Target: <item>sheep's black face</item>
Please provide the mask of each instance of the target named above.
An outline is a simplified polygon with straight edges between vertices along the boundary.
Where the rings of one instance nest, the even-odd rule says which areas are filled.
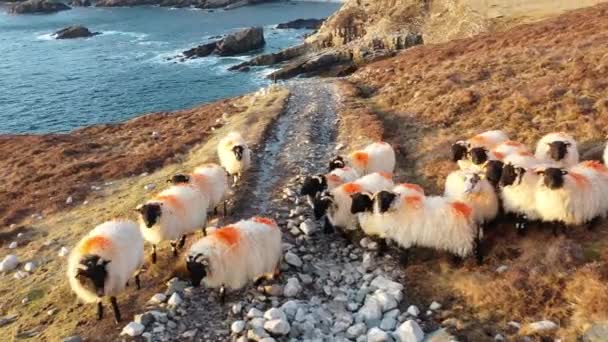
[[[562,188],[564,184],[564,177],[567,173],[567,171],[557,168],[548,168],[540,174],[544,174],[544,184],[550,189],[554,190]]]
[[[173,184],[185,184],[189,183],[190,179],[191,178],[187,175],[183,174],[176,174],[171,177],[171,178],[166,181]]]
[[[452,145],[451,148],[452,161],[455,162],[464,159],[467,153],[467,148],[463,142],[459,142]]]
[[[561,141],[554,141],[550,143],[548,143],[549,147],[549,154],[552,160],[559,161],[561,160],[566,156],[568,148],[570,145],[570,143]]]
[[[324,175],[319,175],[315,176],[311,176],[307,177],[304,181],[300,192],[302,196],[310,196],[314,197],[316,194],[321,192],[327,188],[327,183],[326,179]]]
[[[515,167],[511,164],[507,164],[503,166],[502,174],[500,180],[500,186],[504,187],[509,186],[514,184],[517,177],[517,175],[515,171]]]
[[[244,151],[244,147],[242,146],[234,146],[232,149],[233,152],[237,161],[241,161],[243,156]]]
[[[322,194],[322,195],[315,198],[314,203],[313,209],[315,217],[318,220],[322,218],[326,213],[328,209],[333,202],[333,199],[330,194],[326,192]]]
[[[375,200],[378,204],[377,203],[378,207],[380,213],[384,213],[388,211],[390,208],[393,202],[397,196],[396,194],[389,191],[379,191],[375,196]]]
[[[148,228],[152,228],[158,221],[160,217],[162,212],[160,203],[149,203],[141,206],[136,209],[141,214],[145,224]]]
[[[205,278],[207,274],[208,264],[208,260],[204,258],[202,254],[198,254],[195,256],[189,255],[186,264],[187,270],[189,271],[192,285],[198,287],[203,279]]]
[[[341,156],[335,156],[329,163],[329,171],[331,171],[335,169],[343,168],[345,167],[345,163],[343,157]]]
[[[111,262],[96,255],[86,255],[80,260],[76,277],[83,286],[94,289],[97,295],[101,298],[104,294],[105,281],[108,273],[107,270],[107,265]]]
[[[504,163],[500,161],[496,160],[491,160],[487,162],[486,167],[486,179],[495,187],[499,184],[502,175]]]
[[[469,153],[471,157],[471,161],[476,165],[480,165],[485,163],[488,159],[488,155],[487,152],[488,152],[485,148],[481,147],[475,147],[470,150]]]
[[[356,193],[351,196],[352,199],[351,212],[353,214],[364,212],[373,212],[373,200],[371,195],[367,193]]]

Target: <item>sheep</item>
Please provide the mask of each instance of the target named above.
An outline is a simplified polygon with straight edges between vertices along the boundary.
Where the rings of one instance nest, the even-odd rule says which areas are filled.
[[[485,179],[485,175],[481,175],[476,172],[457,170],[452,172],[447,176],[445,184],[444,196],[451,199],[461,201],[470,206],[473,210],[473,219],[480,227],[481,232],[485,224],[494,220],[498,214],[499,206],[498,197],[493,186],[489,181]]]
[[[492,130],[477,135],[465,141],[459,141],[452,145],[451,148],[452,161],[455,162],[459,160],[463,160],[467,155],[468,151],[473,148],[482,147],[487,149],[491,149],[495,147],[504,142],[509,140],[509,138],[505,132],[500,130]]]
[[[220,165],[214,164],[205,164],[198,167],[190,174],[176,174],[167,181],[176,184],[193,184],[204,194],[206,194],[209,199],[209,209],[213,209],[214,214],[217,215],[217,206],[221,203],[223,203],[223,208],[224,218],[227,214],[227,204],[226,197],[229,190],[227,175],[225,171]]]
[[[605,165],[608,166],[608,143],[606,143],[606,146],[604,150],[603,159]]]
[[[350,163],[357,173],[362,176],[376,172],[382,172],[393,173],[394,171],[396,159],[395,158],[395,152],[391,145],[385,142],[376,142],[367,146],[362,150],[356,151],[350,154]]]
[[[307,196],[309,203],[312,208],[314,199],[317,195],[325,190],[332,190],[336,187],[345,183],[355,181],[358,177],[358,175],[354,169],[349,167],[344,167],[340,168],[336,168],[327,174],[323,174],[307,177],[304,181],[300,192],[302,196]]]
[[[115,318],[117,324],[121,319],[121,317],[116,298],[124,289],[130,277],[134,276],[137,289],[140,289],[139,272],[144,262],[144,241],[137,224],[133,221],[117,219],[103,223],[97,226],[79,241],[68,257],[68,264],[67,275],[70,286],[79,299],[87,303],[97,303],[97,317],[100,321],[103,317],[102,297],[109,295]]]
[[[326,191],[316,198],[313,209],[317,220],[326,215],[325,226],[325,233],[332,232],[334,227],[340,227],[346,230],[352,230],[356,228],[356,218],[351,212],[352,200],[351,195],[362,192],[374,193],[381,190],[385,190],[393,187],[392,174],[384,173],[372,173],[356,180],[356,181],[344,184],[330,191]]]
[[[606,217],[608,210],[608,169],[600,163],[595,161],[587,161],[576,165],[568,170],[556,167],[540,168],[536,170],[537,174],[542,176],[536,186],[535,206],[541,221],[557,223],[554,227],[554,233],[556,233],[558,224],[560,227],[587,224],[591,229],[596,219]]]
[[[546,135],[538,141],[536,148],[535,155],[537,159],[548,162],[555,163],[557,167],[566,168],[576,165],[579,161],[579,154],[576,141],[569,135],[560,131],[559,133],[551,133]]]
[[[329,172],[333,171],[334,169],[338,169],[346,167],[346,164],[343,157],[339,155],[330,160],[329,165]]]
[[[271,219],[259,217],[250,218],[219,229],[194,243],[189,250],[186,257],[186,265],[193,286],[199,286],[202,280],[207,287],[220,288],[220,301],[224,303],[225,288],[239,289],[243,287],[250,281],[254,281],[261,277],[272,278],[278,274],[282,254],[281,231],[275,222]]]
[[[375,195],[376,206],[380,214],[384,215],[385,234],[387,238],[393,240],[402,248],[406,250],[412,246],[426,247],[446,251],[462,258],[474,253],[479,264],[483,261],[480,248],[481,242],[481,233],[476,224],[474,218],[473,208],[460,201],[456,201],[442,196],[431,196],[427,197],[418,195],[400,196],[396,192],[382,191]]]
[[[247,144],[239,132],[232,132],[220,140],[217,151],[221,166],[225,168],[229,175],[233,176],[233,184],[237,184],[245,170],[249,169],[251,162],[251,152]]]
[[[532,155],[528,148],[524,145],[518,142],[511,140],[507,140],[494,147],[491,151],[495,158],[499,160],[502,160],[508,156],[515,154],[527,154]]]
[[[177,256],[177,250],[183,247],[186,234],[193,233],[197,228],[202,228],[205,235],[206,233],[205,226],[207,218],[207,213],[209,206],[209,198],[198,189],[191,185],[177,184],[161,192],[144,204],[137,207],[136,210],[140,215],[140,229],[145,240],[152,244],[153,249],[152,256],[152,262],[156,264],[156,247],[161,241],[170,240],[174,256]]]

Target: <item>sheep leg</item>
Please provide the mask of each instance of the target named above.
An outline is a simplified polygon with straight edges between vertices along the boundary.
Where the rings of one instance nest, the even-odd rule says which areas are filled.
[[[141,288],[140,280],[139,275],[139,273],[137,273],[134,278],[135,280],[135,282],[137,290],[140,290]]]
[[[156,245],[152,245],[153,249],[152,256],[152,263],[155,264],[157,260]]]
[[[177,249],[177,245],[176,241],[171,241],[170,243],[174,258],[175,257],[178,255]]]
[[[586,224],[586,227],[588,231],[593,231],[595,227],[600,221],[601,219],[598,217],[596,217],[594,218]]]
[[[208,236],[207,235],[206,227],[203,227],[202,230],[204,236]]]
[[[222,284],[219,291],[219,300],[222,305],[225,303],[225,286]]]
[[[378,247],[377,252],[377,256],[383,256],[386,252],[388,247],[387,244],[386,239],[382,238],[379,238],[377,241]]]
[[[218,216],[218,211],[217,207],[214,207],[214,211],[213,212],[214,216]]]
[[[330,234],[334,232],[334,228],[333,226],[327,217],[326,215],[324,222],[324,228],[323,232],[326,234]]]
[[[112,296],[111,298],[110,296],[111,303],[113,310],[116,323],[118,323],[121,321],[121,317],[120,310],[119,310],[117,302],[116,297]]]
[[[100,320],[103,318],[103,306],[101,302],[97,302],[97,319]]]
[[[481,240],[479,236],[475,239],[474,254],[476,258],[477,265],[481,265],[483,262],[483,256],[482,251]]]
[[[527,227],[527,216],[525,215],[518,215],[516,218],[516,225],[515,225],[518,235],[523,236],[525,235]]]
[[[178,246],[179,249],[182,249],[184,247],[186,240],[186,235],[182,235],[182,236],[179,241]]]
[[[554,221],[552,225],[552,228],[553,234],[556,238],[558,235],[558,228],[559,230],[561,225],[559,221]]]
[[[227,202],[225,199],[223,202],[223,217],[227,217],[228,213],[227,210]]]
[[[408,264],[409,260],[409,256],[410,252],[409,249],[401,249],[401,251],[399,255],[399,262],[405,266]]]

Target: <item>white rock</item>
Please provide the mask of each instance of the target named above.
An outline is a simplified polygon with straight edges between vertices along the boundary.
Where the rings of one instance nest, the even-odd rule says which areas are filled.
[[[58,254],[59,257],[64,257],[68,255],[69,253],[69,249],[64,246],[62,246],[59,251]]]
[[[268,337],[268,333],[262,328],[261,327],[257,327],[247,331],[247,337],[249,340],[258,341],[262,340],[264,338]]]
[[[395,332],[396,337],[402,342],[421,342],[424,338],[424,333],[416,321],[412,320],[408,320],[399,326],[399,327]]]
[[[138,336],[142,334],[145,328],[143,325],[135,322],[130,322],[130,323],[126,325],[123,329],[121,333],[121,335],[127,335],[133,337]]]
[[[160,137],[160,136],[159,132],[155,131],[153,131],[151,135],[153,139],[154,137],[155,139]]]
[[[2,261],[0,264],[0,272],[6,272],[11,271],[15,269],[19,263],[17,256],[13,255],[7,255]]]
[[[264,329],[274,335],[285,335],[289,333],[290,331],[290,327],[289,323],[285,320],[277,319],[273,320],[271,320],[264,323]]]
[[[365,334],[367,330],[367,327],[365,323],[358,323],[353,325],[346,330],[346,336],[351,339],[355,339],[359,337],[360,336]]]
[[[287,252],[285,255],[285,261],[290,265],[296,267],[301,267],[303,263],[301,259],[295,254],[291,252]]]
[[[544,321],[539,321],[532,323],[529,324],[528,327],[532,332],[545,332],[555,330],[559,327],[557,324],[551,321],[547,320],[542,320]]]
[[[374,294],[373,296],[380,304],[382,308],[382,311],[385,312],[389,311],[397,307],[398,304],[395,298],[391,295],[383,290],[377,290]]]
[[[410,305],[407,310],[407,313],[412,316],[415,317],[417,317],[420,313],[420,311],[417,306],[413,305]]]
[[[276,342],[276,340],[274,338],[270,337],[266,337],[262,339],[258,342]]]
[[[66,199],[66,204],[72,204],[73,200],[73,198],[74,197],[70,196]]]
[[[299,227],[301,231],[305,234],[309,236],[313,234],[317,231],[317,227],[315,223],[311,220],[310,219],[306,219],[305,221],[301,223]]]
[[[176,307],[182,304],[183,303],[183,299],[181,298],[177,292],[174,292],[169,299],[167,303],[168,305],[172,307]]]
[[[517,322],[513,321],[509,321],[511,322],[506,323],[510,326],[514,328],[519,330],[521,328],[521,324]]]
[[[23,279],[29,275],[29,274],[30,273],[19,270],[15,272],[13,276],[14,278],[19,280],[22,279]]]
[[[377,288],[385,291],[392,295],[399,303],[403,298],[403,292],[404,286],[401,284],[388,279],[382,276],[378,276],[373,279],[370,285]]]
[[[508,270],[508,266],[504,265],[502,265],[500,266],[496,269],[497,274],[498,273],[503,273]]]
[[[17,238],[20,238],[24,236],[24,234],[22,233],[18,233],[17,236]]]
[[[357,313],[363,320],[367,323],[379,322],[382,317],[382,309],[381,305],[378,300],[371,296],[368,296],[364,304]]]
[[[430,304],[429,309],[434,311],[439,310],[442,306],[441,304],[435,301],[434,301]]]
[[[246,316],[251,319],[251,318],[262,317],[263,317],[263,312],[256,308],[251,308],[248,312]]]
[[[18,243],[15,241],[14,241],[10,243],[8,247],[10,249],[16,249],[18,247]]]
[[[499,341],[504,341],[505,339],[501,334],[497,334],[496,336],[495,334],[494,340]]]
[[[276,319],[283,320],[287,320],[286,314],[280,309],[276,308],[271,308],[264,313],[264,319],[269,320],[278,320]]]
[[[232,310],[233,314],[238,315],[242,310],[242,303],[237,303],[232,306]]]
[[[31,262],[27,262],[24,266],[24,270],[31,273],[36,267],[35,263]]]
[[[152,183],[151,183],[144,185],[144,190],[148,191],[152,190],[156,188],[156,185]]]
[[[367,334],[367,342],[388,342],[392,341],[390,335],[386,332],[376,327],[374,327],[369,330]]]
[[[385,331],[391,331],[396,328],[397,323],[397,319],[392,317],[384,317],[381,322],[380,324],[380,328]]]
[[[240,334],[245,328],[246,323],[244,321],[240,320],[239,320],[232,323],[231,328],[232,333],[236,334]]]
[[[287,283],[284,287],[284,296],[289,297],[294,297],[298,295],[302,289],[302,288],[297,278],[293,277],[288,279]]]
[[[293,300],[290,300],[286,302],[280,307],[285,314],[287,316],[291,319],[293,319],[297,312],[299,308],[299,306],[297,302]]]
[[[150,304],[159,304],[164,302],[167,300],[167,296],[165,294],[161,293],[156,293],[158,294],[153,295],[149,301],[147,302]]]

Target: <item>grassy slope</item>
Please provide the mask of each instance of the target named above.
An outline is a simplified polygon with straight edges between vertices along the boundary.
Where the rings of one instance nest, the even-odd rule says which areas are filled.
[[[15,230],[10,238],[7,233],[3,239],[12,240],[16,232],[23,232],[24,236],[18,240],[27,246],[19,248],[16,253],[22,261],[35,260],[42,265],[33,275],[21,280],[12,279],[14,274],[3,275],[0,282],[0,296],[2,300],[0,315],[19,314],[18,321],[10,325],[0,328],[0,335],[13,339],[21,333],[34,330],[40,333],[31,340],[42,341],[57,341],[66,336],[78,334],[92,341],[107,341],[117,336],[123,325],[114,325],[106,302],[107,319],[98,323],[94,318],[94,307],[90,305],[78,305],[65,280],[65,260],[56,256],[61,245],[71,246],[87,231],[101,222],[118,216],[136,219],[132,209],[151,194],[143,189],[145,184],[154,183],[160,188],[165,187],[168,176],[179,170],[188,170],[199,164],[216,161],[215,150],[219,138],[231,130],[238,130],[244,133],[245,138],[254,146],[263,138],[266,127],[282,110],[289,91],[278,88],[267,94],[250,95],[227,101],[238,109],[229,116],[228,123],[185,152],[179,163],[169,164],[148,175],[123,178],[103,190],[86,205],[79,205],[70,210],[51,215],[41,221],[25,222],[24,226]],[[163,291],[162,286],[166,280],[171,278],[175,268],[174,260],[165,257],[171,252],[167,248],[160,252],[159,263],[142,274],[142,290],[137,293],[130,291],[119,298],[124,320],[132,319],[132,315],[143,310],[145,302],[156,292]],[[59,310],[52,316],[47,315],[47,311],[53,308]],[[6,245],[0,250],[0,255],[9,254]],[[52,239],[56,243],[45,247],[45,242]],[[31,300],[23,306],[21,300],[27,297]],[[209,112],[208,115],[222,115],[217,113]],[[99,180],[105,180],[102,173]],[[150,127],[155,127],[152,121]]]
[[[415,47],[392,58],[366,66],[349,78],[344,95],[352,97],[345,113],[364,113],[367,121],[372,112],[383,125],[383,129],[373,128],[371,135],[383,134],[384,138],[398,147],[399,178],[420,183],[431,193],[441,193],[445,176],[456,167],[448,161],[449,146],[454,141],[488,129],[505,129],[513,138],[531,146],[541,135],[553,131],[568,131],[578,139],[584,156],[598,158],[608,127],[608,55],[605,48],[608,41],[608,5],[600,5],[592,8],[574,11],[553,19],[517,27],[502,33],[487,34],[437,45]],[[418,250],[416,260],[407,268],[410,298],[424,298],[442,301],[449,307],[438,319],[457,317],[449,322],[456,334],[473,341],[490,340],[496,333],[513,334],[505,324],[512,319],[523,323],[550,318],[561,325],[556,335],[571,341],[593,322],[608,319],[608,290],[606,269],[608,265],[608,223],[604,222],[593,232],[577,229],[569,230],[567,237],[554,238],[547,227],[532,226],[526,238],[516,236],[509,221],[498,224],[487,232],[485,266],[476,268],[469,262],[457,269],[428,251]],[[508,271],[499,275],[494,270],[501,265],[508,265]],[[365,135],[366,125],[357,130]]]

